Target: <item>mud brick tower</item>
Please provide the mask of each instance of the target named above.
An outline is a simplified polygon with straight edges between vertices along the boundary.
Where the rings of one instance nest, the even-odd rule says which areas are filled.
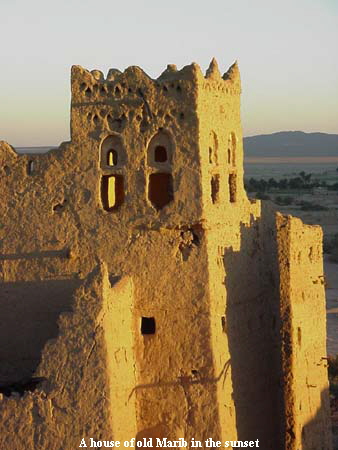
[[[268,203],[248,200],[243,185],[243,155],[240,113],[240,74],[236,63],[222,77],[214,59],[204,76],[196,63],[178,70],[172,64],[154,81],[138,67],[128,67],[123,73],[111,68],[106,78],[97,69],[91,72],[74,65],[72,72],[71,140],[44,154],[18,154],[5,141],[0,143],[1,200],[0,239],[0,392],[0,449],[78,449],[81,439],[124,440],[161,437],[172,439],[257,440],[264,450],[331,449],[325,341],[326,337],[321,228],[276,213]]]

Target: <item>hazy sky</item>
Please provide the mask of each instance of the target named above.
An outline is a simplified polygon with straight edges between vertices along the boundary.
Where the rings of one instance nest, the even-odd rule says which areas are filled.
[[[338,0],[173,0],[169,1],[141,0],[136,1],[92,0],[0,0],[0,55],[1,59],[0,116],[0,138],[16,146],[55,145],[69,139],[70,67],[74,64],[79,64],[90,70],[96,68],[106,72],[111,66],[122,70],[131,65],[139,65],[152,77],[158,77],[168,63],[175,63],[179,68],[194,61],[205,70],[213,56],[217,58],[221,70],[225,71],[237,58],[240,66],[242,82],[242,117],[244,134],[248,135],[285,130],[319,131],[338,133]]]

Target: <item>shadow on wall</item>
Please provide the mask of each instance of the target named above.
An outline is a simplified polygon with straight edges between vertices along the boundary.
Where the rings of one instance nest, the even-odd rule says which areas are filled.
[[[7,385],[31,378],[40,362],[42,349],[49,339],[57,337],[58,333],[58,318],[62,312],[71,311],[73,293],[79,285],[79,280],[69,279],[61,280],[6,283],[0,283],[0,306],[1,310],[0,325],[0,385]]]
[[[268,203],[262,203],[261,217],[255,220],[252,216],[250,225],[241,224],[241,243],[239,251],[235,251],[230,247],[224,251],[225,284],[227,294],[225,318],[225,326],[228,337],[232,373],[233,395],[236,412],[238,440],[259,440],[263,449],[283,449],[284,411],[281,383],[282,376],[279,301],[279,282],[278,259],[274,211]]]
[[[314,415],[313,419],[311,420],[303,426],[301,434],[302,440],[302,449],[331,450],[328,443],[332,440],[331,431],[331,424],[327,424],[327,420],[329,408],[329,393],[327,388],[321,392],[321,406]],[[333,450],[337,450],[337,445],[334,445]]]

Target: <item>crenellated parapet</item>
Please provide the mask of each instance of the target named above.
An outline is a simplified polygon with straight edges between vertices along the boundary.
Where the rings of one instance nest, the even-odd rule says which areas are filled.
[[[123,72],[117,69],[109,69],[106,78],[100,70],[96,70],[89,71],[79,66],[73,66],[71,78],[72,90],[72,104],[75,106],[82,103],[101,102],[105,102],[113,99],[117,101],[126,100],[134,100],[142,95],[139,89],[152,86],[156,91],[157,95],[161,93],[164,95],[175,95],[179,96],[184,94],[184,88],[188,83],[197,85],[198,84],[204,88],[215,88],[227,94],[240,94],[241,85],[239,71],[237,61],[222,75],[219,71],[217,61],[213,58],[204,76],[199,65],[193,63],[184,67],[179,71],[174,64],[169,64],[163,72],[157,79],[153,79],[146,74],[142,69],[136,66],[130,66]]]

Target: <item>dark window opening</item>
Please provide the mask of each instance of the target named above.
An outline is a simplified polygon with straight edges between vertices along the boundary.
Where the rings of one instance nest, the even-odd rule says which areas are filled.
[[[232,150],[228,149],[228,164],[231,164],[231,151]]]
[[[236,202],[236,174],[230,174],[229,177],[229,192],[230,202]]]
[[[157,209],[161,209],[173,200],[173,182],[171,174],[165,173],[152,173],[149,178],[149,186],[148,197],[151,202],[155,207]]]
[[[154,317],[142,317],[141,324],[141,334],[144,335],[148,335],[155,334],[156,330],[156,326],[155,319]]]
[[[158,145],[158,146],[155,147],[154,156],[155,163],[156,162],[166,162],[168,158],[166,148],[163,146]]]
[[[214,204],[219,201],[219,175],[214,175],[211,180],[211,193],[212,203]]]
[[[227,329],[225,316],[223,316],[222,315],[221,320],[222,331],[225,333],[227,332]]]
[[[110,166],[116,166],[118,162],[118,154],[116,150],[112,149],[107,152],[107,165]]]
[[[34,172],[34,161],[29,161],[27,167],[27,174],[30,175]]]
[[[233,167],[237,166],[236,165],[236,143],[237,141],[235,133],[232,132],[231,134],[231,138],[232,158],[231,157],[232,161],[231,162]]]
[[[209,147],[209,163],[212,164],[213,162],[213,151],[211,147]]]
[[[107,211],[112,211],[116,209],[123,204],[124,198],[124,181],[123,176],[119,175],[111,175],[109,176],[103,176],[101,183],[101,196],[103,208]]]

